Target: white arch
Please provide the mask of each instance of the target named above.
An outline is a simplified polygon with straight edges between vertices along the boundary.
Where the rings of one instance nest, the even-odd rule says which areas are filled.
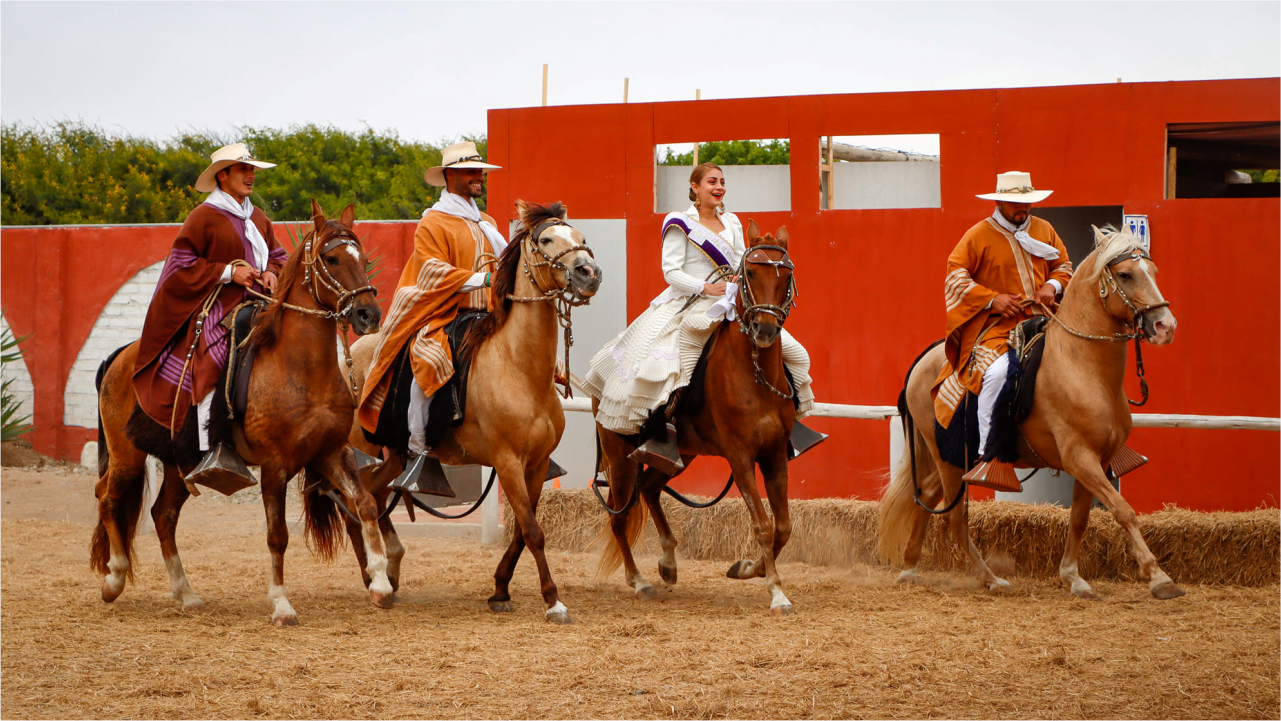
[[[98,367],[112,351],[135,340],[140,337],[146,313],[165,261],[160,261],[144,269],[119,288],[95,323],[70,372],[64,395],[64,425],[92,428],[97,427],[97,395],[94,383]]]
[[[0,380],[5,381],[14,380],[8,391],[14,396],[18,403],[20,409],[17,413],[17,417],[28,416],[27,423],[31,423],[31,417],[34,412],[34,388],[24,357],[14,362],[5,363],[0,371]],[[0,314],[0,333],[10,330],[6,319]]]

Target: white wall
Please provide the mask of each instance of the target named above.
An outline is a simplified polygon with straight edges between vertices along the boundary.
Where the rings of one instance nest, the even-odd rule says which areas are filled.
[[[93,428],[97,427],[97,395],[94,383],[98,366],[114,350],[139,338],[141,334],[146,313],[164,264],[160,261],[142,270],[117,290],[94,325],[87,340],[81,349],[71,369],[64,397],[65,406],[64,424]]]
[[[736,213],[748,212],[791,211],[790,165],[728,165],[723,167],[726,184],[725,202],[727,210]],[[664,213],[684,211],[691,203],[688,198],[689,178],[692,168],[688,166],[656,166],[656,212]]]
[[[31,417],[34,412],[34,388],[24,358],[3,365],[0,369],[0,381],[14,380],[8,390],[18,404],[19,410],[16,417],[28,416],[27,423],[31,423]],[[8,331],[9,327],[7,321],[0,314],[0,332]]]
[[[834,167],[834,205],[836,209],[936,208],[941,206],[940,164],[936,162],[837,162]]]

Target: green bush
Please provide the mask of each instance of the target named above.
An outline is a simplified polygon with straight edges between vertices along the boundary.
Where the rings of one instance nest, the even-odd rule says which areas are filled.
[[[8,391],[16,379],[11,378],[0,383],[0,441],[7,442],[18,439],[35,428],[26,422],[31,416],[17,416],[20,406],[15,396]],[[0,337],[0,366],[20,360],[23,355],[19,344],[28,337],[16,338],[9,327],[5,327]]]
[[[785,165],[790,163],[790,140],[764,140],[716,141],[698,144],[699,163],[712,162],[721,165]],[[678,154],[671,152],[670,147],[658,164],[668,166],[693,165],[692,152]]]
[[[247,143],[256,157],[279,165],[257,175],[252,201],[276,221],[308,220],[313,197],[326,209],[338,209],[354,201],[359,219],[414,219],[439,198],[440,190],[424,184],[423,171],[440,162],[440,149],[430,144],[403,141],[393,132],[350,132],[311,124],[286,130],[241,128],[233,140],[210,133],[187,133],[162,141],[129,136],[115,137],[98,128],[75,122],[63,122],[50,126],[4,125],[0,149],[1,223],[7,225],[180,222],[205,196],[192,187],[214,149],[239,140]],[[485,153],[485,136],[463,136]]]

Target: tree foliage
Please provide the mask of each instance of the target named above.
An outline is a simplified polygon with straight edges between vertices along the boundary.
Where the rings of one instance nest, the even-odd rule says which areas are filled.
[[[764,140],[716,141],[698,144],[698,158],[700,163],[711,162],[721,165],[785,165],[790,163],[790,142],[786,140]],[[676,154],[669,148],[659,164],[668,166],[693,165],[693,152]]]
[[[439,198],[440,189],[425,185],[423,172],[441,161],[440,148],[429,144],[403,141],[393,132],[351,132],[313,125],[280,129],[240,128],[233,140],[210,133],[186,133],[161,141],[129,136],[114,136],[84,123],[62,122],[52,126],[4,125],[0,154],[0,183],[3,187],[0,221],[5,225],[180,222],[205,196],[192,187],[215,148],[243,140],[257,157],[278,165],[257,174],[252,201],[276,221],[309,219],[312,197],[331,213],[354,201],[360,219],[414,219]],[[485,136],[466,136],[485,154]]]

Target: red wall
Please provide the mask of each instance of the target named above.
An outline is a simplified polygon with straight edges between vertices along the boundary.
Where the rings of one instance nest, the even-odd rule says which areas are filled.
[[[767,229],[788,225],[801,296],[788,327],[809,349],[818,400],[846,404],[893,405],[911,359],[943,332],[942,282],[945,258],[965,230],[991,212],[991,204],[973,196],[992,189],[996,173],[1014,169],[1030,171],[1038,186],[1056,190],[1046,206],[1124,205],[1126,212],[1149,215],[1162,289],[1181,325],[1174,345],[1151,349],[1144,359],[1154,395],[1145,412],[1281,416],[1278,355],[1281,246],[1277,200],[1163,200],[1166,123],[1278,120],[1279,84],[1271,79],[827,96],[494,110],[489,113],[489,159],[505,169],[490,174],[490,214],[512,218],[514,200],[565,201],[573,217],[628,219],[628,317],[633,319],[664,286],[658,261],[660,215],[654,212],[654,145],[679,142],[786,137],[792,140],[792,211],[746,214]],[[1124,493],[1139,510],[1154,510],[1169,502],[1192,508],[1238,510],[1277,504],[1279,433],[1153,429],[1136,431],[1130,444],[1153,461],[1125,479]],[[819,143],[821,135],[940,134],[942,208],[819,211]],[[813,419],[813,425],[833,438],[793,465],[793,497],[845,496],[875,498],[884,482],[888,460],[888,422]],[[726,474],[723,462],[702,459],[677,484],[704,492],[719,488]]]

